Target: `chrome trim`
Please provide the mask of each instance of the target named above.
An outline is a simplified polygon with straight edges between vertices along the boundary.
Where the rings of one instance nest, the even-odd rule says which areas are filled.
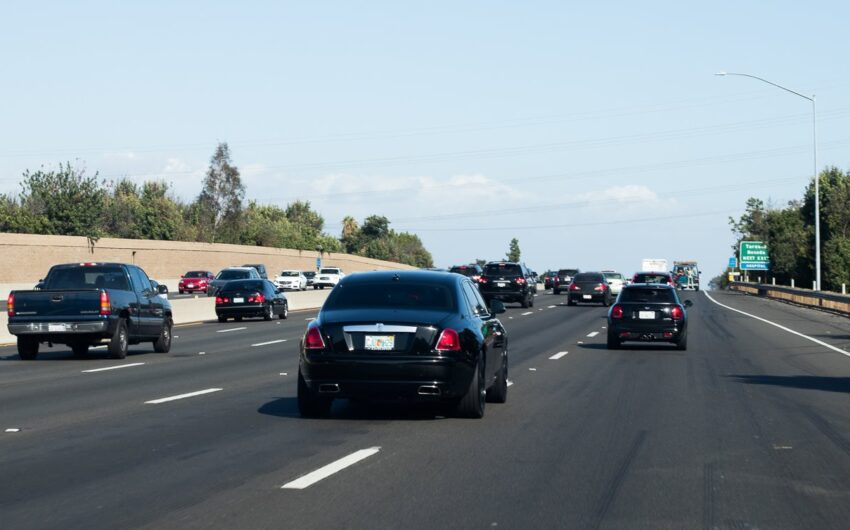
[[[415,333],[419,329],[415,326],[387,325],[376,323],[378,324],[366,325],[352,325],[343,327],[343,331],[347,333],[358,332],[398,333]]]

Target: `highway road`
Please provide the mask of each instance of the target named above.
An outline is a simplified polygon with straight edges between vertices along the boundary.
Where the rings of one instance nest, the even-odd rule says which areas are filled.
[[[0,348],[0,523],[8,529],[221,528],[753,528],[850,528],[850,356],[850,319],[736,293],[687,293],[692,301],[688,352],[661,345],[640,345],[613,352],[605,349],[605,307],[566,307],[564,298],[540,293],[533,309],[510,308],[502,317],[510,337],[510,389],[506,405],[489,404],[482,420],[447,418],[424,406],[336,402],[330,420],[299,419],[295,402],[298,341],[312,312],[292,313],[288,320],[211,323],[176,328],[173,352],[161,355],[135,346],[126,360],[109,360],[100,349],[88,360],[75,360],[60,347],[31,362],[19,361],[12,348]]]

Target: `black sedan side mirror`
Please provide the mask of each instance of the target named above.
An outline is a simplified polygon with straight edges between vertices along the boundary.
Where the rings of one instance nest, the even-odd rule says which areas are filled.
[[[163,284],[158,284],[156,289],[157,289],[158,294],[166,294],[169,292],[167,286]]]
[[[684,306],[687,308],[689,308],[693,306],[693,302],[690,300],[685,300],[684,302]]]
[[[491,314],[501,314],[506,312],[504,304],[501,300],[492,300],[490,303],[490,308]]]

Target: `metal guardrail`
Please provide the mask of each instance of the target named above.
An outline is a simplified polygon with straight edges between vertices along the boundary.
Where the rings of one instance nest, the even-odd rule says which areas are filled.
[[[730,282],[729,289],[763,297],[785,301],[809,307],[816,307],[843,314],[850,315],[850,295],[844,295],[836,293],[811,290],[766,284],[743,282]]]

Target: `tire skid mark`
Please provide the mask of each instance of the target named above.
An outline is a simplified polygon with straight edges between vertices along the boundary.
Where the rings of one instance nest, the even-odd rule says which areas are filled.
[[[715,465],[712,461],[704,464],[703,469],[703,529],[708,530],[712,530],[716,528],[715,523],[715,500],[714,496],[715,488],[714,480],[715,478]]]
[[[590,528],[596,529],[600,528],[624,481],[633,462],[644,442],[647,434],[647,430],[641,430],[634,439],[628,451],[620,463],[593,515],[593,520],[591,521]]]

